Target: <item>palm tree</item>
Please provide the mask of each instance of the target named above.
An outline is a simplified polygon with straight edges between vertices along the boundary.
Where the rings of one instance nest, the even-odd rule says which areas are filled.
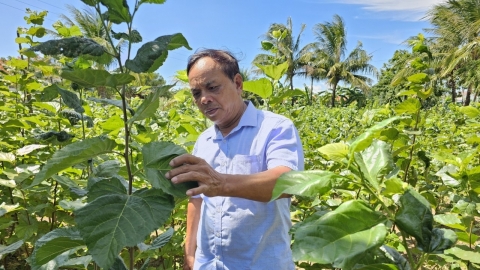
[[[253,61],[254,64],[268,65],[275,64],[280,64],[286,62],[288,63],[288,68],[286,72],[286,79],[289,83],[290,90],[293,90],[293,77],[296,76],[303,65],[303,56],[305,53],[305,49],[300,49],[300,39],[306,25],[302,24],[300,31],[295,39],[293,35],[293,26],[291,18],[288,18],[286,25],[275,23],[270,26],[268,31],[265,35],[265,39],[262,43],[263,49],[269,53],[257,55]]]
[[[336,89],[340,81],[343,81],[353,86],[357,86],[364,91],[368,91],[372,79],[363,74],[377,75],[377,69],[369,63],[372,58],[363,48],[362,43],[358,42],[357,46],[345,58],[347,41],[345,25],[342,19],[339,15],[334,15],[333,22],[318,23],[314,27],[314,32],[317,42],[311,44],[310,48],[315,48],[314,51],[316,60],[315,67],[325,70],[325,74],[327,81],[332,89],[331,106],[335,107]]]
[[[430,20],[434,26],[432,32],[437,35],[434,37],[435,43],[447,48],[444,63],[445,67],[442,74],[444,76],[452,76],[456,73],[460,77],[456,80],[450,77],[451,85],[455,86],[456,81],[463,82],[467,89],[467,97],[464,105],[468,105],[472,91],[475,91],[477,86],[476,82],[478,77],[476,70],[478,66],[477,62],[480,60],[480,41],[479,37],[480,31],[480,0],[449,0],[444,3],[435,6],[429,14]],[[456,90],[452,86],[452,100]],[[475,69],[473,72],[472,67]]]

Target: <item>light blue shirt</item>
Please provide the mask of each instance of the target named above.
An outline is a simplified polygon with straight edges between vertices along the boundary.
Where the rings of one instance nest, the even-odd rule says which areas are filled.
[[[266,203],[234,197],[209,197],[201,194],[203,200],[197,236],[197,248],[195,258],[194,269],[226,269],[230,270],[261,269],[289,270],[294,269],[290,246],[290,237],[288,233],[291,226],[290,213],[290,198],[285,198]],[[290,119],[267,111],[258,110],[250,102],[238,125],[225,138],[214,125],[201,134],[194,147],[193,154],[204,159],[218,172],[228,174],[255,174],[279,166],[285,166],[295,170],[304,170],[303,151],[298,132]]]

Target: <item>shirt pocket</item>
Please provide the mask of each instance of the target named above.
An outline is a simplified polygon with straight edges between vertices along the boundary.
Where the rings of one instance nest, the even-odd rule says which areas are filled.
[[[257,173],[261,171],[261,165],[259,157],[256,155],[235,155],[232,160],[231,162],[232,174],[250,174]]]

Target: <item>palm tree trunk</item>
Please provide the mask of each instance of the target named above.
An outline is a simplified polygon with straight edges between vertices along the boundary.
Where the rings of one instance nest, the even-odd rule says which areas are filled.
[[[450,82],[449,80],[450,84],[449,82],[451,89],[451,93],[452,103],[455,103],[456,101],[456,96],[457,98],[456,91],[456,86],[455,81],[453,77],[453,73],[451,73],[450,78]]]
[[[336,83],[332,85],[332,93],[331,106],[332,108],[335,107],[335,103],[336,93],[337,84]]]
[[[311,80],[310,95],[309,105],[311,105],[313,101],[313,80],[314,80],[312,76]]]
[[[466,96],[465,99],[464,106],[469,106],[471,99],[470,97],[472,92],[472,85],[470,85],[467,90]]]

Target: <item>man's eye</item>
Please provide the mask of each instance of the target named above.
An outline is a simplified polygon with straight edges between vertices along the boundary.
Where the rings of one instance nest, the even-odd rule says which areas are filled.
[[[193,92],[192,94],[194,98],[195,98],[199,97],[200,93],[201,92]]]

